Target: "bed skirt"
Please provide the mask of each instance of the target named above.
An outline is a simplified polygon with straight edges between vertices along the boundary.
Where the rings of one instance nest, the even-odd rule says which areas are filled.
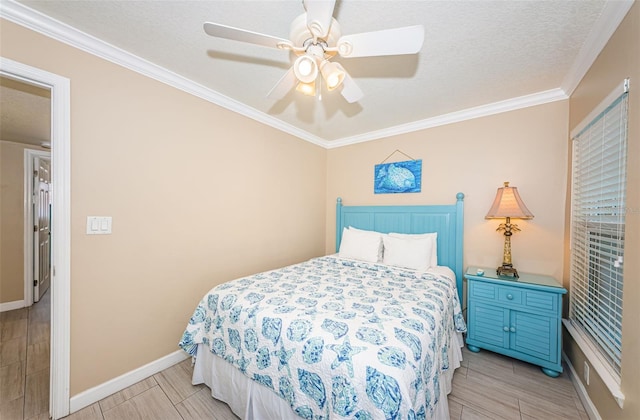
[[[211,396],[228,404],[232,411],[239,417],[246,420],[268,420],[272,419],[293,420],[300,419],[285,400],[271,390],[241,373],[236,367],[210,352],[205,345],[199,343],[192,381],[193,385],[206,384],[211,390]],[[450,337],[449,343],[458,343],[459,346],[449,346],[449,355],[450,369],[442,373],[440,379],[440,398],[432,417],[434,419],[450,419],[447,396],[451,391],[451,387],[454,371],[460,366],[462,359],[461,349],[464,345],[462,333],[454,332],[455,337]]]

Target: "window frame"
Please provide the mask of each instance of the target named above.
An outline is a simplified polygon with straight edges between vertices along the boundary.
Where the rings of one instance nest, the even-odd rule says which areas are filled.
[[[624,136],[620,150],[624,150],[625,161],[628,140],[628,101],[629,79],[625,79],[623,83],[614,90],[579,124],[571,131],[572,149],[572,173],[571,186],[572,190],[570,232],[570,272],[569,319],[562,320],[565,326],[621,407],[624,402],[624,395],[621,391],[620,385],[622,332],[621,325],[623,312],[622,303],[623,275],[622,260],[600,258],[612,250],[624,252],[624,202],[626,194],[626,161],[619,165],[618,183],[622,177],[622,183],[617,191],[622,191],[621,206],[611,206],[605,203],[601,208],[598,202],[592,207],[576,212],[576,160],[576,147],[580,137],[591,129],[595,129],[604,117],[621,103],[621,115],[624,128],[620,135]],[[590,293],[603,288],[613,289],[616,293],[610,293],[607,289],[603,305],[597,295]],[[608,322],[601,323],[603,313],[607,313],[606,309],[613,309],[613,313]],[[586,277],[576,280],[574,271],[579,271]],[[595,316],[588,313],[594,306],[597,312]],[[585,264],[578,270],[574,270],[574,264]],[[601,209],[610,209],[609,213],[602,212]],[[579,300],[582,306],[576,304]],[[574,260],[581,257],[581,261]],[[608,328],[615,328],[613,332]],[[585,163],[590,166],[594,163]]]

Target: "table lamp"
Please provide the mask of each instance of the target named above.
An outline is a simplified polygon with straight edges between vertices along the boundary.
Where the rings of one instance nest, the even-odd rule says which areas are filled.
[[[504,243],[504,249],[503,262],[501,266],[497,268],[497,275],[511,275],[519,277],[516,269],[513,267],[511,257],[511,245],[510,238],[514,232],[520,231],[516,224],[511,224],[511,218],[526,219],[532,219],[534,216],[527,208],[520,197],[516,187],[510,187],[508,182],[504,182],[504,187],[498,188],[496,196],[492,205],[485,218],[487,219],[506,218],[506,222],[499,225],[496,231],[504,231],[505,242]]]

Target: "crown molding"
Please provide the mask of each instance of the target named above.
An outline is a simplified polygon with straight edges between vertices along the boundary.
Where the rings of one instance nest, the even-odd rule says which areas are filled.
[[[171,86],[286,133],[324,148],[329,149],[375,140],[486,116],[565,99],[569,97],[633,4],[634,0],[608,1],[600,16],[568,73],[563,80],[561,87],[545,91],[467,109],[389,128],[334,140],[326,140],[208,88],[65,24],[12,0],[2,0],[0,4],[0,16],[8,20],[51,38]]]
[[[593,64],[634,3],[634,0],[618,0],[616,1],[607,1],[600,16],[595,23],[577,56],[572,66],[566,75],[562,82],[561,87],[570,97],[582,79]]]
[[[320,146],[325,147],[326,141],[312,134],[230,98],[128,52],[122,49],[83,32],[12,0],[7,1],[3,0],[0,4],[0,16],[8,20],[51,38],[121,66],[205,100],[299,138]]]
[[[398,135],[436,127],[506,112],[562,100],[568,99],[568,97],[562,89],[554,89],[505,100],[463,110],[385,129],[374,131],[361,135],[344,138],[339,140],[333,141],[326,147],[330,149]]]

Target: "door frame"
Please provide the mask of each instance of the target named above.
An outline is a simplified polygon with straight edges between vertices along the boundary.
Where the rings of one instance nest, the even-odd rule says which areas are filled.
[[[53,192],[51,228],[53,233],[52,240],[51,319],[49,410],[53,420],[69,415],[70,399],[70,264],[71,259],[70,248],[71,225],[70,218],[70,79],[2,57],[0,57],[0,74],[8,78],[51,90],[51,162],[52,166],[51,181],[55,187]]]
[[[34,191],[33,186],[33,173],[35,169],[33,165],[33,161],[34,157],[42,158],[51,161],[51,152],[47,151],[26,148],[24,151],[24,202],[24,241],[23,239],[24,248],[24,306],[31,306],[34,302],[33,288],[34,270],[33,248],[34,246],[33,223],[34,225],[33,198]]]

